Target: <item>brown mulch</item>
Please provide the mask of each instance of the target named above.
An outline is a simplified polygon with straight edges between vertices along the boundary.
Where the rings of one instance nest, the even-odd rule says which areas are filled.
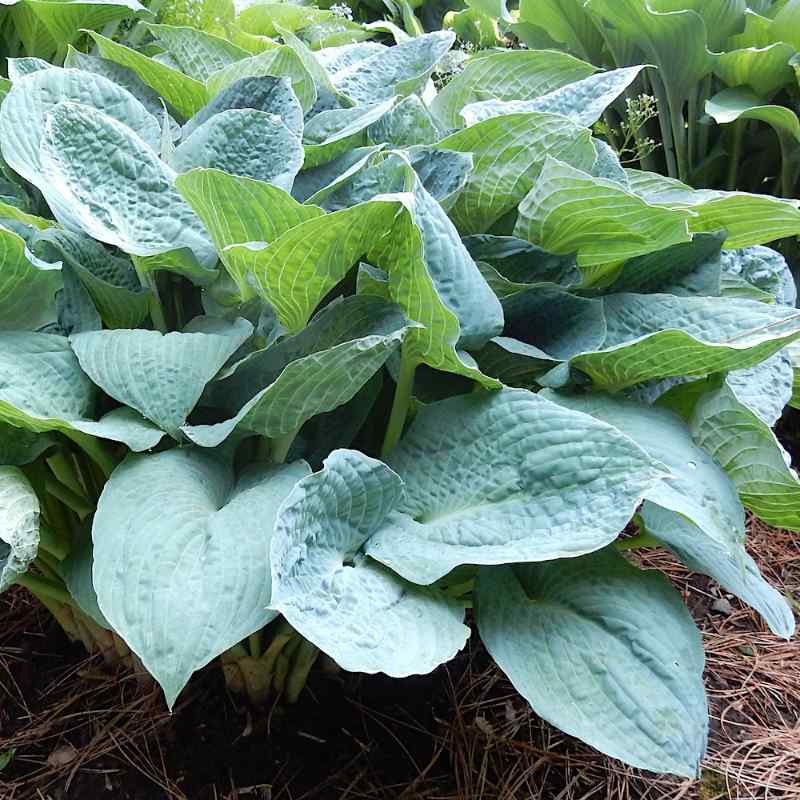
[[[603,756],[537,719],[490,661],[476,639],[459,659],[429,676],[398,681],[385,678],[315,674],[298,705],[254,716],[224,689],[218,668],[212,667],[197,675],[170,717],[156,688],[131,673],[108,674],[97,660],[87,660],[79,645],[71,645],[39,605],[23,591],[12,591],[0,600],[0,800],[104,800],[327,800],[589,800],[631,800],[800,799],[800,636],[787,644],[770,634],[758,616],[703,577],[690,574],[662,550],[643,553],[643,563],[666,571],[684,596],[702,630],[707,652],[706,682],[712,713],[710,748],[701,782],[647,775]],[[767,577],[800,607],[800,536],[751,523],[750,544]],[[720,598],[731,602],[722,614],[711,607]]]

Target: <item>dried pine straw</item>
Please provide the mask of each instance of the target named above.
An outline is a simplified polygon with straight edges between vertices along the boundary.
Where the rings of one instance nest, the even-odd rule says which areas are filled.
[[[787,643],[771,635],[757,615],[702,577],[688,574],[667,552],[651,550],[638,555],[643,566],[663,569],[682,593],[703,632],[707,655],[706,683],[711,710],[711,737],[701,782],[646,775],[601,755],[536,718],[474,639],[468,655],[441,672],[434,715],[425,723],[415,719],[403,704],[363,704],[354,697],[347,701],[359,723],[359,729],[342,728],[340,737],[319,746],[341,748],[340,767],[310,789],[302,779],[309,761],[264,759],[262,780],[241,783],[225,770],[198,795],[184,793],[184,775],[171,768],[170,749],[177,736],[175,727],[190,704],[208,702],[209,678],[195,680],[172,717],[166,713],[157,689],[131,674],[107,675],[96,662],[54,657],[44,646],[47,617],[24,592],[12,592],[3,599],[0,639],[0,752],[17,749],[12,767],[0,773],[0,800],[90,799],[76,787],[89,776],[100,776],[111,798],[190,800],[306,800],[314,798],[345,800],[629,800],[800,799],[800,638]],[[749,542],[767,577],[796,603],[800,596],[800,537],[752,521]],[[383,747],[404,769],[403,783],[387,775],[377,754]],[[146,794],[124,791],[132,783],[151,787]],[[721,614],[710,607],[720,599],[730,601]],[[311,726],[296,735],[315,739]],[[35,674],[23,666],[34,662]]]

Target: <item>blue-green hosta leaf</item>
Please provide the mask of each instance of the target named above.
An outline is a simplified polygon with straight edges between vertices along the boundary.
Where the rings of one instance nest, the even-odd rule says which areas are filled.
[[[567,162],[580,169],[590,170],[596,159],[590,131],[557,114],[532,112],[491,118],[445,138],[438,143],[439,148],[473,153],[474,169],[449,214],[462,234],[484,233],[502,216],[515,208],[534,186],[548,158],[553,157]]]
[[[726,377],[726,383],[738,400],[756,414],[770,426],[774,426],[780,418],[784,409],[791,399],[794,374],[792,361],[788,351],[784,349],[758,364],[746,369],[730,371]]]
[[[576,82],[568,84],[530,100],[485,100],[469,104],[462,109],[461,115],[468,126],[492,117],[533,111],[562,114],[582,126],[590,127],[600,118],[605,110],[637,77],[644,66],[633,66],[594,74]]]
[[[321,300],[346,274],[382,233],[390,229],[401,205],[396,200],[386,199],[361,203],[351,208],[310,219],[290,229],[268,244],[259,243],[231,245],[223,251],[223,259],[245,300],[255,292],[275,308],[282,323],[293,333],[301,330]]]
[[[630,439],[606,423],[561,406],[525,390],[507,389],[459,396],[424,407],[387,461],[405,482],[406,495],[396,510],[408,515],[377,533],[368,544],[366,552],[408,579],[424,584],[432,583],[460,564],[499,564],[575,557],[604,547],[618,535],[641,500],[668,472]]]
[[[67,53],[64,63],[65,68],[72,68],[100,75],[119,85],[135,97],[145,108],[152,115],[156,117],[163,113],[163,105],[158,93],[149,86],[132,70],[107,59],[83,53],[70,46]]]
[[[654,459],[661,461],[670,470],[670,475],[652,487],[645,495],[646,500],[684,516],[698,527],[703,535],[711,539],[724,551],[731,552],[741,547],[745,534],[744,510],[736,493],[736,489],[720,466],[703,450],[694,443],[685,422],[675,414],[665,409],[597,393],[569,395],[545,391],[545,396],[549,399],[607,422],[629,437]]]
[[[130,409],[116,409],[97,421],[90,419],[95,391],[89,379],[83,372],[66,338],[45,333],[1,332],[0,337],[0,369],[8,382],[0,388],[0,421],[35,433],[59,431],[69,434],[74,431],[125,443],[132,450],[140,451],[154,447],[164,434]]]
[[[60,562],[60,572],[72,599],[82,611],[104,629],[110,630],[111,626],[106,619],[99,607],[96,594],[92,580],[93,564],[93,545],[91,535],[82,536],[71,549],[67,558]]]
[[[64,101],[49,113],[40,151],[43,173],[57,189],[60,202],[68,206],[70,216],[92,237],[138,256],[154,256],[184,247],[189,248],[203,267],[216,263],[216,253],[200,221],[174,188],[175,173],[129,128],[111,117],[90,107]]]
[[[53,68],[53,65],[43,59],[35,57],[22,57],[20,58],[7,58],[7,66],[8,78],[12,83],[25,76],[41,70]]]
[[[62,265],[62,274],[63,286],[56,298],[56,306],[58,313],[57,326],[58,332],[65,336],[86,331],[94,331],[102,329],[103,325],[102,320],[89,293],[70,264]]]
[[[25,240],[13,230],[0,225],[0,321],[0,329],[37,329],[55,321],[55,294],[62,285],[61,271],[56,265],[50,266],[40,261],[28,251]]]
[[[282,27],[293,32],[333,17],[332,12],[317,8],[285,3],[266,3],[251,4],[241,10],[237,18],[238,23],[244,31],[251,34],[272,37],[278,36]]]
[[[252,333],[252,325],[242,319],[231,325],[209,318],[193,332],[175,332],[164,335],[157,331],[125,330],[90,332],[73,335],[70,341],[83,371],[110,396],[137,411],[163,430],[179,438],[179,430],[199,399],[206,385]]]
[[[142,104],[125,90],[105,77],[73,69],[54,69],[34,73],[15,82],[0,109],[0,144],[4,161],[16,172],[41,190],[53,211],[68,220],[72,219],[72,207],[54,186],[54,177],[44,169],[41,159],[41,145],[45,136],[45,121],[51,111],[62,101],[71,101],[102,110],[106,114],[123,123],[152,147],[157,147],[160,139],[160,129],[157,121]]]
[[[665,294],[718,296],[722,293],[721,268],[721,249],[726,235],[725,231],[714,234],[697,234],[692,237],[692,241],[631,259],[625,263],[611,286],[604,290],[609,293],[625,291],[643,293],[660,292]]]
[[[761,97],[769,98],[782,88],[792,84],[794,76],[790,61],[795,54],[795,48],[783,42],[771,42],[764,47],[750,47],[712,54],[714,73],[729,87],[748,87]]]
[[[649,63],[657,66],[671,104],[680,104],[711,69],[711,61],[707,48],[707,29],[702,17],[693,10],[671,10],[666,13],[661,13],[648,3],[641,0],[587,0],[585,10],[597,20],[614,28],[620,36],[636,45],[642,52]],[[686,9],[688,4],[682,2],[679,7]]]
[[[593,136],[592,143],[596,153],[596,161],[592,166],[590,172],[594,177],[605,178],[614,181],[622,185],[624,189],[629,189],[630,185],[625,170],[620,161],[619,155],[608,143]]]
[[[450,209],[463,189],[474,166],[471,153],[444,150],[437,147],[416,146],[406,150],[405,154],[423,186],[446,211]]]
[[[679,181],[652,173],[636,170],[626,170],[632,190],[649,203],[676,209],[685,209],[693,212],[688,221],[690,233],[712,232],[723,230],[729,232],[724,247],[732,249],[764,244],[800,233],[800,201],[782,199],[764,195],[712,190],[695,190]]]
[[[781,446],[770,427],[759,415],[738,400],[732,388],[725,384],[702,396],[697,403],[689,424],[695,441],[715,458],[736,486],[743,504],[768,524],[800,531],[800,481],[795,471],[790,466],[790,457]]]
[[[437,63],[451,47],[456,37],[451,31],[434,31],[411,39],[398,45],[375,53],[336,71],[330,77],[335,88],[358,105],[375,104],[395,96],[406,96],[417,92],[424,87]]]
[[[237,429],[271,438],[281,437],[298,430],[305,422],[319,414],[331,411],[349,401],[400,346],[407,332],[408,321],[399,308],[374,297],[354,296],[326,306],[304,330],[244,359],[218,381],[209,386],[208,401],[235,414],[229,421],[210,425],[184,426],[182,430],[190,440],[203,447],[216,447]]]
[[[552,562],[481,570],[476,587],[476,613],[480,634],[492,657],[539,716],[605,753],[637,767],[695,778],[706,747],[708,721],[703,679],[704,656],[701,637],[681,599],[664,575],[636,569],[611,549],[579,558]]]
[[[738,545],[732,553],[704,535],[702,531],[680,515],[646,502],[640,512],[647,532],[655,536],[679,557],[681,561],[692,571],[708,575],[721,584],[723,588],[739,597],[758,611],[764,618],[775,635],[788,639],[793,635],[795,628],[794,614],[786,599],[763,578],[755,562],[747,553],[743,545]]]
[[[233,109],[255,109],[278,117],[299,138],[303,133],[303,111],[287,77],[277,77],[269,75],[241,78],[222,91],[207,105],[182,127],[182,138],[186,139],[200,126],[221,112]]]
[[[327,199],[373,162],[373,157],[385,149],[383,145],[357,147],[324,164],[304,170],[298,175],[292,188],[292,196],[301,203],[323,206],[327,211],[338,210],[337,207],[328,207]]]
[[[96,32],[88,32],[96,44],[101,56],[131,70],[148,86],[152,89],[185,118],[189,118],[199,111],[208,101],[205,85],[174,68],[103,36]]]
[[[51,227],[35,235],[30,244],[31,249],[40,257],[52,262],[60,260],[72,268],[87,290],[107,327],[114,328],[134,328],[147,317],[150,293],[142,288],[139,279],[131,262],[114,255],[100,243],[88,236],[56,227]]]
[[[279,46],[234,63],[212,74],[206,82],[208,99],[212,98],[242,78],[267,76],[286,77],[290,80],[294,92],[305,113],[315,104],[317,94],[313,78],[304,65],[302,60],[293,49],[287,46]]]
[[[299,136],[287,127],[278,116],[258,110],[245,108],[222,111],[195,129],[193,133],[178,146],[170,159],[170,166],[178,172],[185,172],[193,168],[216,168],[231,174],[268,182],[289,191],[303,163],[303,149]]]
[[[367,132],[369,127],[385,116],[395,106],[396,100],[393,96],[379,103],[349,108],[333,109],[321,112],[310,119],[304,130],[305,167],[309,169],[330,161],[342,155],[353,148],[368,144]]]
[[[792,273],[784,257],[778,252],[770,248],[761,246],[755,246],[736,250],[726,250],[722,252],[721,263],[725,276],[736,276],[769,295],[779,304],[795,307],[797,299],[797,290]]]
[[[416,95],[408,95],[378,121],[369,126],[367,133],[368,138],[374,143],[385,143],[395,147],[405,147],[432,144],[441,137],[441,132],[423,101]]]
[[[39,518],[40,512],[39,501],[35,491],[21,470],[14,466],[0,466],[0,594],[13,584],[17,576],[27,571],[28,566],[36,557],[39,541]]]
[[[373,533],[389,518],[403,491],[403,482],[387,465],[351,450],[336,450],[326,459],[322,470],[299,481],[281,508],[272,542],[272,608],[282,613],[295,628],[347,670],[367,673],[384,672],[394,677],[426,673],[453,657],[464,645],[470,632],[463,624],[463,606],[434,590],[411,585],[360,552]]]
[[[192,673],[275,618],[275,613],[267,610],[271,593],[269,548],[278,509],[297,481],[309,472],[305,463],[274,467],[255,467],[235,481],[229,464],[193,450],[175,449],[157,455],[129,457],[115,472],[104,488],[93,523],[94,560],[93,581],[101,611],[162,686],[170,709]]]
[[[480,53],[469,60],[463,70],[454,76],[438,94],[431,104],[431,111],[445,128],[454,129],[462,126],[461,110],[466,106],[483,101],[528,101],[564,86],[583,79],[595,72],[596,68],[565,53],[555,51],[525,50],[505,50]]]
[[[540,246],[549,252],[566,255],[577,251],[578,264],[588,273],[589,280],[595,280],[608,270],[603,267],[691,240],[687,229],[688,211],[652,205],[614,181],[598,178],[548,156],[537,181],[520,205],[515,235]]]
[[[213,73],[250,56],[249,52],[229,41],[195,28],[164,25],[148,24],[147,28],[175,61],[183,73],[198,81],[206,81]]]
[[[177,176],[175,183],[177,190],[198,215],[208,230],[218,251],[224,256],[224,249],[230,245],[248,242],[271,242],[297,225],[323,215],[323,210],[313,205],[304,205],[294,200],[280,188],[267,183],[240,176],[234,176],[217,169],[195,169]]]
[[[679,376],[702,376],[714,372],[751,367],[767,358],[800,335],[800,313],[794,309],[734,298],[689,297],[661,294],[638,295],[622,293],[603,298],[608,335],[601,350],[580,354],[571,359],[572,366],[586,372],[599,387],[615,391],[655,378]]]

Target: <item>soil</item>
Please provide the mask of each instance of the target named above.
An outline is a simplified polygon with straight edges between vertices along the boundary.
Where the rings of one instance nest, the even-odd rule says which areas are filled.
[[[709,755],[701,782],[647,776],[599,754],[538,720],[492,663],[476,638],[455,661],[429,675],[405,680],[314,671],[297,705],[255,713],[226,691],[219,668],[212,665],[194,678],[171,716],[166,712],[159,689],[126,671],[110,674],[98,660],[87,659],[81,647],[68,642],[59,628],[28,594],[19,589],[0,597],[0,766],[0,800],[104,800],[277,800],[353,798],[456,800],[565,800],[582,798],[660,798],[702,800],[717,798],[800,798],[800,642],[783,642],[768,633],[758,616],[702,576],[689,574],[664,551],[642,551],[643,566],[657,566],[673,578],[703,632],[708,659],[706,677],[712,719]],[[797,604],[800,593],[800,545],[797,535],[751,523],[750,543],[767,577]]]

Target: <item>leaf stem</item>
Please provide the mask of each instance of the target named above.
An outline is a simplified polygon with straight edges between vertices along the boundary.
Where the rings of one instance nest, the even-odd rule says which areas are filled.
[[[45,490],[56,498],[75,513],[81,521],[94,511],[93,505],[84,497],[75,492],[67,486],[54,479],[48,479],[45,483]]]
[[[40,537],[39,547],[53,556],[59,561],[63,560],[68,556],[71,549],[71,543],[68,537],[61,534],[55,529],[48,525],[40,523],[39,537]]]
[[[678,169],[675,154],[675,145],[673,139],[673,127],[671,117],[671,111],[664,86],[659,76],[654,74],[651,78],[651,84],[657,101],[658,119],[661,131],[667,170],[669,177],[678,178]]]
[[[296,703],[302,690],[306,684],[309,673],[319,654],[319,649],[309,641],[303,639],[299,647],[286,680],[286,699],[289,704]]]
[[[730,192],[736,189],[738,178],[738,169],[739,161],[741,157],[744,135],[746,127],[746,120],[740,119],[733,122],[732,131],[732,146],[729,161],[726,183],[726,187]]]
[[[661,546],[661,542],[648,532],[644,531],[628,538],[616,540],[614,544],[617,550],[621,552],[639,549],[647,547],[657,547]]]
[[[62,432],[85,453],[103,472],[106,478],[110,477],[116,466],[116,462],[103,443],[94,437],[79,431],[69,429]]]
[[[66,589],[59,585],[54,581],[27,573],[15,577],[15,582],[19,585],[27,589],[35,595],[51,599],[63,604],[68,605],[72,605],[72,599]]]
[[[284,463],[293,442],[297,434],[297,429],[289,433],[271,440],[271,445],[270,460],[275,464],[280,464]]]
[[[382,459],[386,458],[397,444],[402,434],[412,396],[414,379],[417,363],[416,359],[410,356],[404,347],[401,356],[400,368],[391,412],[380,454]]]

